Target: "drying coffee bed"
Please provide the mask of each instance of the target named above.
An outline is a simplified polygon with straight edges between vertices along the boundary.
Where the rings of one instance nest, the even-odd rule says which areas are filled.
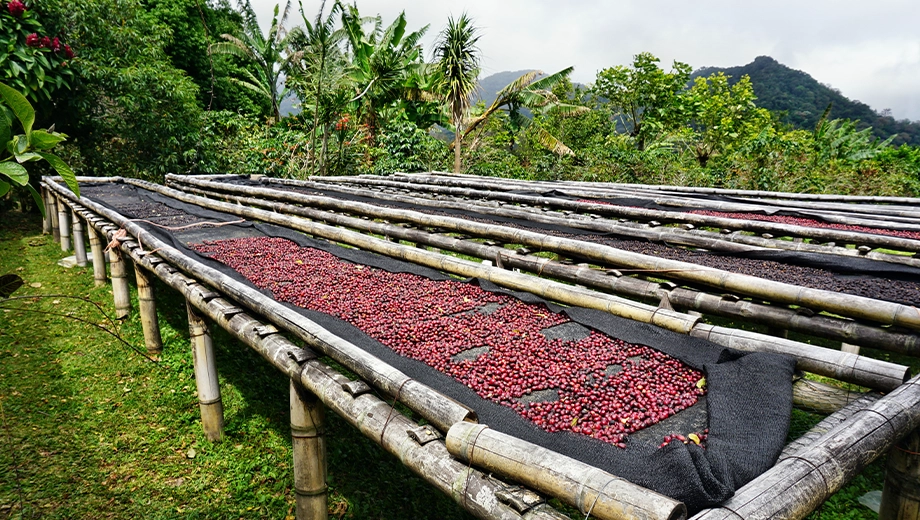
[[[755,213],[723,212],[707,210],[694,210],[689,213],[718,217],[746,220],[754,220],[781,223],[807,227],[824,228],[885,235],[920,240],[920,232],[912,231],[879,228],[831,223],[813,219],[780,215],[767,215]]]
[[[540,304],[529,304],[508,296],[490,293],[470,283],[431,280],[411,273],[395,273],[342,261],[327,252],[302,247],[283,238],[245,238],[196,244],[191,247],[235,269],[260,288],[271,291],[275,299],[334,316],[348,322],[401,355],[418,360],[472,388],[480,397],[507,406],[548,432],[568,431],[589,436],[625,449],[627,436],[695,404],[706,391],[703,375],[670,356],[641,345],[630,344],[585,328]],[[692,439],[699,444],[706,432],[671,432],[667,440]]]
[[[467,214],[463,217],[468,220],[520,229],[538,229],[549,235],[597,243],[637,253],[686,262],[795,285],[856,295],[875,299],[920,306],[920,279],[911,280],[886,277],[879,277],[852,271],[835,272],[831,270],[736,255],[712,253],[641,240],[619,239],[603,235],[567,232],[557,226],[544,226],[537,222],[513,221],[509,219],[497,220],[482,214]],[[322,191],[273,184],[273,189],[313,195],[332,197],[338,195],[333,191]],[[411,208],[415,211],[433,215],[458,216],[456,212],[447,212],[419,205]],[[407,209],[407,204],[393,204],[382,197],[376,200],[364,200],[379,206],[396,209]],[[654,277],[668,279],[667,273],[648,273]]]

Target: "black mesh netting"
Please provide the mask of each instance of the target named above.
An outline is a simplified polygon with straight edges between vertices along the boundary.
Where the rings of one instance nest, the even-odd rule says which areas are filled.
[[[322,313],[285,305],[425,384],[471,407],[488,426],[582,461],[684,502],[692,512],[723,501],[742,485],[772,466],[783,446],[788,428],[792,399],[791,384],[795,361],[788,357],[762,353],[741,353],[704,341],[593,310],[555,306],[527,293],[508,292],[484,280],[467,280],[491,292],[513,296],[527,303],[544,304],[553,312],[563,313],[577,324],[633,344],[646,345],[674,357],[705,374],[708,393],[697,404],[647,428],[629,435],[625,449],[582,435],[569,432],[547,433],[505,406],[483,399],[466,386],[421,362],[401,356],[348,323]],[[411,273],[434,280],[446,280],[450,278],[434,270],[368,252],[337,246],[278,226],[248,223],[211,228],[169,230],[139,221],[144,228],[197,260],[253,287],[242,275],[187,246],[204,241],[246,237],[281,237],[306,247],[328,252],[343,260],[397,273]],[[82,195],[110,207],[128,218],[154,221],[151,217],[172,219],[157,224],[174,227],[204,221],[233,222],[237,217],[188,205],[125,183],[81,186]],[[696,432],[708,427],[709,433],[704,447],[674,442],[659,449],[663,436],[676,432]],[[562,336],[579,334],[577,327],[554,331]]]

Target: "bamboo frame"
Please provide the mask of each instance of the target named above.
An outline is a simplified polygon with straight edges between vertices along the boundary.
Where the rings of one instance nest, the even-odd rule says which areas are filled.
[[[496,191],[411,184],[395,181],[364,177],[311,177],[315,180],[338,183],[364,184],[397,188],[411,188],[412,190],[526,204],[576,211],[630,218],[647,221],[674,222],[682,222],[696,225],[736,230],[740,229],[783,236],[800,237],[846,243],[852,243],[915,252],[920,252],[920,241],[889,236],[830,229],[812,228],[801,226],[763,221],[745,220],[657,210],[572,201],[562,199],[541,197]]]
[[[134,262],[135,277],[137,285],[138,303],[139,313],[145,340],[147,352],[154,355],[162,353],[163,345],[158,320],[155,289],[150,275],[138,264]]]
[[[56,196],[53,191],[49,189],[46,195],[45,203],[46,207],[46,212],[51,221],[51,229],[53,240],[56,242],[60,242],[60,234],[57,207]]]
[[[87,263],[86,246],[85,242],[83,226],[78,215],[75,211],[71,211],[71,215],[74,243],[74,249],[76,264],[78,266],[85,267]]]
[[[547,259],[526,255],[516,255],[502,247],[485,245],[475,241],[457,239],[413,229],[340,215],[310,208],[316,206],[343,210],[359,214],[397,220],[407,220],[403,214],[391,213],[387,209],[330,198],[283,192],[272,189],[216,185],[189,178],[190,185],[256,195],[260,198],[223,194],[188,186],[182,187],[185,192],[221,198],[239,203],[267,208],[277,212],[307,217],[383,236],[432,246],[492,261],[498,256],[507,267],[521,269],[544,276],[566,280],[648,302],[659,303],[664,292],[673,306],[731,318],[741,318],[785,330],[791,330],[821,337],[913,355],[920,355],[920,337],[916,334],[902,333],[849,320],[819,315],[810,315],[780,306],[760,304],[743,300],[734,300],[690,289],[663,285],[631,277],[613,277],[593,269],[567,266]],[[304,207],[272,202],[270,198],[309,205]],[[412,218],[411,222],[422,225],[423,221]]]
[[[52,221],[48,206],[49,192],[44,186],[40,186],[40,196],[44,210],[42,213],[42,234],[47,235],[52,233]]]
[[[879,513],[879,518],[884,520],[893,519],[905,519],[920,518],[920,431],[915,430],[899,441],[889,453],[886,469],[886,474]]]
[[[698,324],[699,318],[657,307],[653,307],[617,297],[472,262],[390,242],[347,230],[254,208],[215,201],[138,181],[129,181],[138,185],[176,199],[236,215],[277,224],[335,241],[462,276],[483,278],[505,287],[532,293],[551,301],[601,310],[626,318],[653,324],[669,330],[704,338],[719,344],[742,350],[755,350],[787,354],[796,358],[800,369],[881,390],[889,390],[898,386],[909,377],[907,367],[782,339],[734,329]]]
[[[619,235],[727,252],[756,250],[760,248],[822,253],[843,256],[861,256],[871,259],[920,267],[920,258],[834,246],[774,239],[737,233],[723,234],[701,229],[684,229],[631,222],[617,222],[607,219],[594,219],[575,214],[559,217],[557,212],[545,212],[529,208],[505,205],[499,206],[472,202],[466,203],[387,193],[389,199],[415,205],[423,205],[427,207],[461,209],[489,215],[501,216]],[[360,196],[381,197],[383,192],[351,187],[339,184],[325,184],[287,179],[268,179],[266,183],[293,186],[311,186]],[[168,181],[193,182],[191,177],[167,175]]]
[[[213,345],[209,329],[206,323],[191,303],[186,302],[190,333],[190,340],[194,363],[194,371],[203,430],[207,439],[213,442],[221,441],[224,426],[223,409],[216,367]]]
[[[325,520],[328,516],[327,500],[325,431],[325,414],[323,405],[316,396],[303,389],[298,382],[290,381],[290,404],[294,481],[294,488],[296,499],[296,520]]]
[[[421,442],[409,434],[420,427],[400,414],[391,415],[391,406],[372,394],[351,394],[345,390],[350,381],[319,361],[314,353],[291,343],[274,329],[242,312],[238,304],[228,300],[184,275],[158,256],[144,253],[137,242],[127,239],[118,246],[135,261],[154,273],[169,286],[181,293],[192,306],[224,328],[233,336],[255,350],[275,367],[316,394],[336,412],[368,437],[399,458],[404,464],[440,490],[453,497],[455,501],[478,518],[504,520],[563,520],[568,518],[541,501],[523,510],[518,510],[500,497],[512,487],[452,458],[446,450],[443,441]],[[94,218],[91,223],[111,235],[117,227]],[[78,206],[88,218],[92,217],[88,210]]]

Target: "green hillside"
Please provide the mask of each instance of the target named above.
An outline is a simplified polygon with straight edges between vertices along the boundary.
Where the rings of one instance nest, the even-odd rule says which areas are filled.
[[[821,84],[807,73],[788,67],[767,56],[760,56],[747,65],[726,68],[708,67],[695,71],[692,77],[705,76],[721,71],[736,80],[746,74],[750,77],[757,99],[757,104],[781,115],[783,121],[798,128],[813,129],[828,105],[832,104],[830,119],[843,118],[860,121],[860,127],[871,126],[875,135],[883,139],[896,134],[893,145],[908,144],[916,146],[920,144],[920,122],[898,121],[892,117],[880,114],[864,103],[849,99],[837,90]]]

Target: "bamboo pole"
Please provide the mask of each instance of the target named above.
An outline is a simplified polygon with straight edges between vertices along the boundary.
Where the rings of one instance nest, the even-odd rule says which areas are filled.
[[[42,234],[47,235],[52,233],[52,224],[51,213],[49,213],[50,208],[48,206],[49,193],[47,189],[44,185],[39,186],[41,190],[40,195],[44,207],[42,223]]]
[[[58,206],[58,219],[61,250],[65,252],[69,251],[71,248],[69,213],[66,205],[59,201]]]
[[[351,343],[330,333],[305,317],[251,288],[180,253],[175,249],[145,231],[142,227],[111,210],[84,198],[78,199],[58,185],[53,188],[70,200],[74,201],[123,227],[133,236],[142,240],[145,245],[158,251],[158,255],[190,274],[220,289],[258,314],[270,316],[274,322],[311,346],[330,356],[388,395],[396,397],[409,408],[418,413],[441,431],[445,431],[455,422],[468,420],[475,421],[475,412],[452,399],[412,379]]]
[[[403,182],[362,177],[313,177],[312,179],[337,183],[349,183],[402,188],[441,194],[457,195],[479,199],[496,200],[584,212],[645,220],[652,220],[664,222],[682,222],[702,226],[769,233],[779,236],[803,237],[838,242],[863,244],[875,247],[881,247],[914,252],[920,251],[920,241],[891,236],[834,229],[815,228],[765,221],[745,220],[686,213],[573,201],[555,198],[547,198],[506,192],[402,183]]]
[[[447,432],[446,443],[448,451],[459,459],[498,474],[555,497],[572,506],[577,507],[582,514],[591,515],[602,520],[656,520],[669,520],[686,518],[687,512],[683,504],[586,464],[517,438],[496,431],[483,424],[457,423]]]
[[[75,211],[71,210],[71,215],[74,240],[74,247],[76,263],[79,266],[83,267],[87,265],[87,261],[86,248],[83,227],[82,223],[78,215]]]
[[[326,474],[325,421],[324,407],[317,397],[301,387],[299,383],[292,380],[290,384],[290,405],[294,479],[294,488],[296,499],[296,520],[323,520],[328,519]]]
[[[809,446],[796,452],[738,490],[735,495],[717,508],[704,511],[694,516],[694,520],[773,518],[802,518],[837,491],[870,463],[893,446],[898,440],[920,426],[920,385],[918,376],[875,402],[858,410],[847,420],[832,428]]]
[[[134,264],[137,287],[139,313],[144,334],[145,342],[148,353],[155,355],[161,353],[163,348],[162,340],[158,321],[155,291],[153,281],[145,269],[135,262]]]
[[[56,198],[55,194],[52,190],[48,190],[47,196],[45,201],[46,207],[46,212],[51,220],[51,228],[53,240],[56,242],[60,242],[60,234]]]
[[[705,337],[715,343],[744,350],[776,352],[796,357],[800,369],[872,388],[886,390],[893,388],[905,380],[908,368],[897,364],[841,353],[828,354],[826,349],[792,341],[743,331],[699,324],[697,318],[671,310],[642,304],[614,296],[483,265],[479,263],[409,247],[339,228],[254,208],[220,202],[135,180],[127,181],[182,201],[244,217],[277,224],[331,240],[465,277],[478,277],[511,289],[529,292],[550,301],[605,311],[618,316],[659,326],[668,330]]]
[[[827,414],[834,413],[866,395],[865,393],[843,389],[832,385],[802,378],[794,382],[792,387],[793,393],[793,404],[799,408],[809,411]]]
[[[187,310],[193,354],[194,368],[198,398],[202,419],[202,426],[206,437],[209,441],[216,442],[221,440],[224,425],[223,410],[217,374],[212,340],[208,326],[191,303],[187,301]]]
[[[739,299],[732,300],[690,289],[669,287],[632,277],[613,277],[593,269],[567,266],[551,260],[527,255],[513,255],[508,249],[398,226],[345,216],[311,208],[313,206],[330,207],[380,218],[397,219],[399,215],[391,213],[385,208],[370,208],[365,204],[354,204],[336,199],[281,192],[272,189],[226,186],[226,191],[260,195],[258,198],[216,193],[193,186],[215,187],[192,178],[194,184],[184,187],[185,192],[214,196],[239,203],[267,208],[279,213],[292,214],[392,238],[429,245],[491,261],[499,256],[506,266],[525,270],[542,276],[567,280],[644,301],[658,303],[664,290],[671,304],[684,309],[694,309],[718,316],[748,320],[782,330],[792,330],[816,336],[912,355],[920,355],[920,335],[896,332],[847,319],[805,314],[793,309],[772,305],[763,305]],[[269,198],[303,203],[304,207],[272,202]]]
[[[185,297],[190,304],[217,323],[233,336],[252,348],[279,370],[314,391],[340,415],[374,441],[386,449],[424,479],[452,497],[463,507],[479,518],[505,520],[564,520],[568,518],[542,502],[520,512],[497,497],[510,488],[505,484],[453,459],[447,451],[442,441],[430,442],[419,440],[410,433],[421,428],[400,414],[391,417],[392,407],[373,394],[351,394],[344,389],[351,381],[338,374],[317,359],[315,354],[288,341],[276,329],[254,319],[241,310],[237,303],[227,300],[179,272],[176,268],[156,256],[142,253],[138,243],[128,239],[120,244],[123,251]],[[374,421],[374,410],[379,412]],[[117,229],[109,225],[110,232]]]
[[[119,249],[113,248],[109,250],[109,255],[113,296],[115,309],[115,315],[117,319],[125,319],[130,315],[131,309],[130,292],[127,278],[125,262]]]
[[[889,453],[886,469],[886,475],[879,514],[879,520],[903,520],[920,518],[920,431],[915,430],[899,441]]]
[[[816,442],[826,435],[830,430],[851,419],[854,414],[870,406],[881,398],[881,394],[874,392],[867,392],[853,399],[839,409],[832,412],[809,430],[799,437],[786,445],[779,456],[778,461],[782,461],[795,456],[799,453],[810,448]]]
[[[404,203],[442,209],[446,208],[519,219],[548,224],[615,234],[619,236],[631,237],[726,252],[779,249],[849,256],[860,256],[875,260],[920,267],[920,259],[902,255],[835,246],[789,241],[735,233],[725,235],[703,229],[691,229],[687,230],[671,227],[658,227],[630,222],[614,222],[608,219],[593,219],[577,214],[558,216],[558,212],[542,212],[526,208],[506,205],[498,207],[485,204],[477,204],[424,198],[390,193],[385,198]],[[269,184],[289,186],[310,186],[365,197],[381,197],[382,192],[339,185],[331,185],[286,179],[266,179]],[[170,182],[195,182],[189,177],[170,175],[166,176]]]
[[[106,260],[102,240],[99,233],[91,223],[88,227],[91,252],[92,256],[94,276],[94,284],[98,287],[104,285],[108,282],[106,271]]]

